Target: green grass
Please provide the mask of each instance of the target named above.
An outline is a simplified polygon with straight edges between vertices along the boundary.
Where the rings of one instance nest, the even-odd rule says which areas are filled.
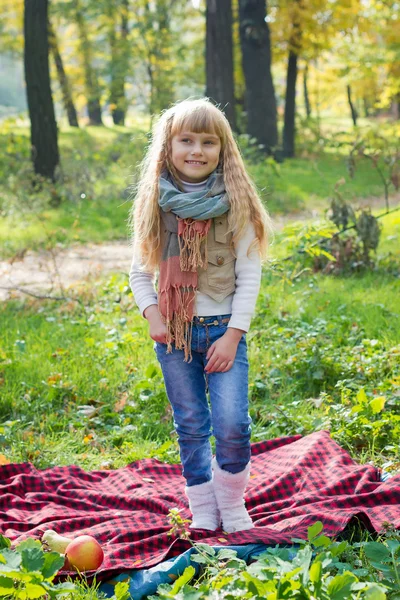
[[[149,392],[161,401],[154,403],[155,414],[162,419],[167,409],[166,397],[162,397],[160,371],[155,369],[155,356],[145,332],[145,322],[133,307],[132,298],[123,281],[112,278],[90,292],[85,310],[75,303],[63,305],[36,302],[8,303],[3,306],[1,316],[4,345],[2,349],[2,370],[6,376],[2,388],[1,419],[16,422],[6,427],[6,434],[16,440],[14,460],[38,459],[40,465],[53,464],[69,464],[77,461],[90,468],[109,460],[118,465],[159,452],[161,444],[169,439],[170,425],[154,428],[151,414],[142,414]],[[87,416],[85,408],[90,405],[98,409],[98,414]],[[143,365],[154,365],[150,373]],[[114,409],[118,402],[122,403],[121,409]],[[146,351],[143,358],[143,346],[147,342]],[[136,423],[140,424],[136,434]]]
[[[266,177],[264,165],[250,166],[250,172],[260,187],[266,186],[268,193],[267,204],[272,215],[278,213],[284,213],[293,211],[317,209],[324,210],[328,208],[329,204],[328,198],[333,196],[334,185],[341,179],[345,178],[344,194],[347,200],[357,205],[357,200],[375,196],[382,196],[382,185],[379,179],[378,173],[370,168],[369,164],[362,163],[356,173],[354,179],[350,178],[347,172],[345,157],[338,155],[322,154],[321,156],[306,158],[298,158],[285,162],[279,166],[279,176],[273,175]]]
[[[19,214],[0,221],[0,237],[3,248],[3,256],[10,256],[24,249],[36,250],[52,247],[58,244],[68,245],[72,243],[104,243],[105,241],[124,240],[128,241],[127,213],[129,209],[125,200],[117,198],[111,198],[107,201],[102,199],[95,204],[89,200],[84,203],[80,202],[78,206],[71,205],[51,210],[46,210],[37,215],[27,215],[23,219]]]

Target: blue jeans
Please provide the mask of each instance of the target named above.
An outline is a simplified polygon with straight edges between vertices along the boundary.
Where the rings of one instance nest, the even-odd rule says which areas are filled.
[[[167,345],[158,342],[154,342],[154,348],[163,373],[167,395],[173,409],[174,423],[178,436],[183,473],[189,487],[210,481],[212,477],[211,464],[212,454],[209,435],[214,434],[216,443],[216,459],[220,468],[233,473],[241,472],[250,460],[250,447],[251,419],[248,413],[248,366],[246,337],[244,333],[239,342],[234,363],[229,371],[205,373],[204,369],[208,362],[206,355],[210,346],[226,332],[228,323],[221,322],[231,315],[207,316],[202,323],[199,317],[193,317],[192,345],[192,359],[190,363],[184,362],[184,350],[177,350],[172,343],[172,353],[166,354]],[[207,398],[207,387],[209,394],[211,410]],[[211,324],[218,320],[218,325]]]

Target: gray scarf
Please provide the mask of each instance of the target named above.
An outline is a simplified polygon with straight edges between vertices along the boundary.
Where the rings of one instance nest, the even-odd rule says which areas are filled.
[[[205,189],[195,192],[182,192],[174,185],[174,181],[168,172],[163,172],[160,178],[160,190],[159,205],[164,212],[172,212],[181,219],[190,218],[197,220],[205,220],[220,216],[228,211],[230,207],[228,196],[225,190],[222,172],[214,171],[208,178]]]

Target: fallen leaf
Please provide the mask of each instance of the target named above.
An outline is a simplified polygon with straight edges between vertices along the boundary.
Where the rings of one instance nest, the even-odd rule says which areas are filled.
[[[121,412],[124,408],[129,397],[129,394],[126,392],[125,391],[117,401],[114,406],[114,411],[117,412]]]
[[[110,461],[105,461],[100,464],[100,469],[105,470],[111,470],[113,467],[113,463]]]
[[[94,407],[90,405],[80,405],[78,409],[78,414],[89,419],[93,417],[99,413],[101,411],[102,407]]]
[[[61,380],[62,376],[62,374],[61,373],[57,373],[48,377],[47,382],[50,384],[54,384]]]

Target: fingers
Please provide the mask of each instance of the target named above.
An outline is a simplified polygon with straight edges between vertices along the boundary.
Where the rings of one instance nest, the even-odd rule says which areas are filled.
[[[209,349],[206,355],[207,360],[209,360],[211,359],[215,349],[215,344],[212,344]]]
[[[228,361],[227,366],[219,371],[221,372],[225,372],[229,371],[232,367],[233,365],[233,361]]]
[[[228,371],[232,368],[234,360],[230,360],[228,361],[223,361],[217,362],[213,364],[208,363],[206,367],[205,366],[205,370],[207,373],[218,372],[224,372]]]
[[[157,342],[163,344],[167,344],[167,341],[166,336],[161,337],[163,338],[159,337],[157,338],[153,337],[152,339]]]
[[[217,354],[214,354],[215,350],[216,350],[215,343],[213,343],[210,347],[206,355],[206,359],[208,362],[206,366],[205,365],[205,370],[206,372],[210,372],[215,371],[216,367],[220,365],[222,361],[220,360],[219,359]]]

